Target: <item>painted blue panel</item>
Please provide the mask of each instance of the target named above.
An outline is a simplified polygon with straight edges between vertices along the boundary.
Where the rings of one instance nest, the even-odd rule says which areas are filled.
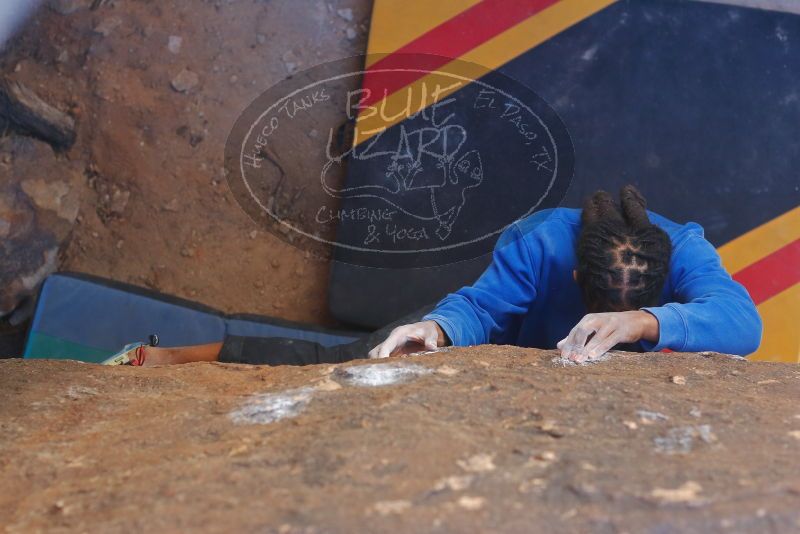
[[[529,86],[552,105],[566,124],[575,146],[575,176],[562,205],[577,208],[582,199],[600,187],[615,193],[625,183],[635,183],[646,196],[650,209],[679,222],[696,221],[705,228],[707,238],[717,247],[800,204],[800,90],[800,15],[695,2],[621,0],[499,68],[501,72]]]
[[[708,3],[667,0],[621,0],[505,64],[497,70],[531,88],[554,108],[568,129],[575,149],[575,174],[560,205],[579,208],[584,198],[599,188],[615,194],[623,184],[633,183],[645,194],[650,209],[680,223],[695,221],[704,226],[707,238],[718,247],[800,204],[800,15]],[[379,327],[474,281],[490,256],[435,268],[405,269],[370,269],[355,265],[342,253],[340,261],[332,263],[329,304],[333,317],[362,326]],[[356,160],[349,163],[347,181],[371,175],[364,161]],[[526,162],[509,160],[497,168],[510,172]],[[486,124],[487,132],[501,125]],[[469,221],[466,211],[460,222]]]
[[[221,341],[225,333],[225,321],[220,316],[79,279],[54,274],[45,281],[32,326],[33,331],[71,342],[106,350],[117,350],[128,343],[147,340],[150,334],[157,333],[163,346],[177,346]]]

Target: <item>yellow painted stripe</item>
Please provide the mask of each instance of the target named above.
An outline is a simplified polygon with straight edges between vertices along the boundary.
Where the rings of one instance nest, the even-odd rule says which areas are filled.
[[[562,0],[557,3],[520,23],[495,38],[472,50],[459,59],[476,63],[494,69],[499,67],[597,12],[615,2],[617,0]]]
[[[393,52],[481,1],[478,0],[376,0],[373,8],[370,31],[367,48],[368,54],[385,54]],[[368,57],[366,67],[370,66],[377,59],[373,57]]]
[[[800,363],[800,330],[797,323],[800,312],[800,284],[796,284],[761,303],[758,308],[764,327],[761,348],[749,358],[755,360]],[[800,206],[761,225],[718,248],[723,264],[728,272],[734,274],[791,243],[800,237]]]
[[[755,360],[800,363],[800,331],[798,327],[798,319],[800,315],[800,284],[796,284],[790,288],[778,294],[759,305],[758,309],[764,324],[764,329],[761,348],[749,358]]]
[[[728,243],[718,248],[723,264],[730,273],[734,274],[746,267],[794,241],[800,237],[800,206],[772,220],[740,236]]]
[[[563,0],[525,20],[472,50],[457,60],[442,67],[441,72],[457,74],[468,81],[476,79],[497,68],[611,4],[617,0]],[[369,109],[361,111],[357,120],[354,144],[358,145],[378,133],[402,121],[409,116],[448,96],[466,83],[455,83],[452,77],[431,73],[377,103]]]

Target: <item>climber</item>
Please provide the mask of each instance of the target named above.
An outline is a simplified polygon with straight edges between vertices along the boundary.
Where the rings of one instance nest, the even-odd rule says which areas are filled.
[[[755,351],[761,342],[762,322],[747,291],[725,271],[713,246],[704,239],[702,228],[693,222],[682,226],[645,209],[645,199],[633,185],[622,187],[619,207],[608,193],[599,190],[586,201],[583,210],[561,209],[538,213],[511,226],[501,237],[495,249],[492,263],[476,282],[444,298],[421,322],[400,326],[368,354],[374,359],[451,344],[461,346],[489,343],[560,349],[562,357],[578,362],[598,358],[614,347],[652,351],[714,351],[744,356]]]

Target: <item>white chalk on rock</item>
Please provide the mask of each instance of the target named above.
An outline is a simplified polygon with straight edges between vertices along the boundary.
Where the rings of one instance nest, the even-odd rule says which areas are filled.
[[[406,381],[414,377],[429,374],[433,371],[432,370],[422,366],[414,364],[396,363],[389,363],[385,364],[377,364],[356,366],[336,370],[335,375],[341,379],[352,385],[368,387],[376,387],[394,384]]]
[[[603,362],[610,360],[612,355],[609,351],[593,359],[577,362],[570,359],[559,356],[553,358],[551,361],[554,364],[564,366],[573,366],[580,365],[580,366],[598,363]]]
[[[694,425],[671,428],[665,436],[661,436],[654,438],[654,443],[656,452],[667,454],[687,454],[693,450],[695,442],[698,439],[707,444],[712,444],[716,442],[717,438],[713,433],[710,425],[705,424],[703,425]]]
[[[314,389],[310,386],[276,393],[257,394],[250,396],[241,407],[229,414],[230,419],[236,424],[268,424],[285,418],[297,416],[308,404],[311,400]]]
[[[183,39],[180,36],[170,35],[168,39],[168,49],[170,53],[174,54],[178,54],[181,49]]]
[[[343,9],[339,9],[337,10],[337,14],[343,19],[349,22],[353,20],[354,16],[353,17],[353,12],[351,8],[345,8]]]

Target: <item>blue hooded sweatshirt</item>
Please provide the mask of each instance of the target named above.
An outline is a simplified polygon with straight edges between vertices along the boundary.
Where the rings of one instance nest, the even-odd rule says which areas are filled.
[[[573,271],[576,267],[576,246],[581,224],[581,209],[556,208],[539,212],[510,226],[501,236],[494,250],[492,263],[475,283],[447,296],[422,320],[435,320],[455,346],[463,346],[490,343],[554,349],[587,312],[578,286],[573,279]],[[726,272],[715,249],[703,236],[703,228],[695,223],[680,225],[649,211],[650,221],[669,233],[673,247],[669,274],[658,307],[643,308],[659,320],[659,339],[657,343],[640,341],[642,350],[657,351],[667,348],[676,351],[714,351],[744,356],[757,350],[761,340],[762,324],[755,306],[747,291]]]

